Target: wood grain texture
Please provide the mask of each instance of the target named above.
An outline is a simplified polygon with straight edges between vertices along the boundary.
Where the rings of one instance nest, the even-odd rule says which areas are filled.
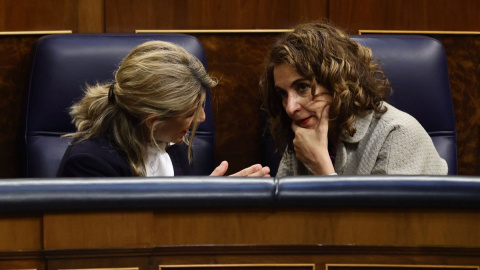
[[[20,131],[22,124],[22,110],[24,105],[26,90],[28,85],[31,60],[31,52],[38,37],[28,36],[13,37],[7,36],[0,36],[0,66],[0,107],[2,111],[0,115],[0,178],[18,177],[20,149],[19,150]]]
[[[359,30],[427,30],[450,31],[480,31],[480,18],[478,14],[480,11],[480,2],[475,0],[364,0],[360,1],[354,0],[337,0],[329,2],[329,19],[336,24],[344,28],[351,34],[357,34]]]
[[[269,48],[278,34],[245,34],[241,35],[235,34],[200,34],[196,36],[202,43],[206,51],[210,73],[219,80],[219,84],[211,89],[212,109],[214,119],[216,142],[216,165],[226,159],[229,163],[228,174],[234,173],[255,163],[260,163],[262,158],[261,148],[261,141],[263,129],[260,108],[262,101],[260,96],[259,79],[263,71],[263,59]]]
[[[307,268],[311,270],[312,264],[317,269],[336,268],[340,264],[349,269],[365,270],[362,266],[373,264],[387,268],[405,266],[404,270],[408,270],[409,266],[417,266],[425,270],[429,269],[434,270],[460,268],[467,270],[480,264],[480,250],[476,248],[406,247],[376,246],[362,246],[348,245],[344,246],[304,245],[271,246],[261,245],[244,245],[184,246],[166,246],[158,247],[153,250],[148,248],[123,249],[125,248],[75,250],[47,250],[38,253],[37,257],[43,257],[46,261],[28,259],[20,260],[19,258],[27,258],[31,252],[20,251],[10,252],[0,252],[0,269],[33,269],[44,270],[43,264],[47,264],[49,269],[56,270],[60,269],[127,268],[137,267],[141,270],[147,269],[158,270],[160,266],[168,268],[176,268],[180,265],[194,269],[237,269],[264,270],[266,267],[255,267],[255,265],[274,265],[273,270],[280,269],[298,270]]]
[[[115,256],[109,257],[94,256],[92,257],[60,259],[48,259],[48,270],[136,270],[158,270],[158,267],[154,268],[149,266],[149,258],[146,256],[140,257],[132,256],[128,254],[124,254],[124,256],[120,257]]]
[[[0,251],[27,250],[38,250],[42,249],[42,215],[5,215],[0,215]]]
[[[459,160],[458,165],[458,170],[460,174],[469,175],[478,175],[480,171],[480,92],[480,35],[463,35],[459,36],[445,35],[433,35],[432,37],[437,39],[441,42],[445,49],[447,57],[450,81],[455,114],[456,126],[458,137],[457,147]]]
[[[131,32],[142,29],[279,29],[288,28],[302,21],[324,18],[327,14],[327,0],[233,0],[226,1],[221,0],[106,0],[106,32]]]
[[[44,260],[38,260],[20,259],[16,260],[15,259],[11,260],[1,260],[0,263],[0,269],[5,270],[44,270],[46,269],[45,262]]]
[[[0,0],[0,27],[0,31],[36,31],[59,30],[70,30],[74,32],[85,33],[99,33],[104,32],[104,0],[14,0]]]
[[[104,0],[78,0],[78,33],[103,33],[105,29],[105,20],[104,16],[105,12],[104,7]]]
[[[144,247],[153,245],[152,239],[153,214],[150,212],[120,212],[102,213],[98,213],[44,214],[44,230],[43,247],[46,249],[73,249],[96,248],[123,247]]]
[[[307,209],[282,210],[208,211],[159,212],[155,214],[155,243],[159,245],[214,245],[225,244],[244,245],[248,244],[285,245],[355,245],[378,246],[426,246],[477,247],[480,242],[480,212],[476,211],[467,212],[463,211],[379,210],[343,209],[335,210]]]
[[[20,0],[16,1],[8,0],[0,0],[0,14],[4,15],[0,17],[0,31],[24,31],[59,30],[71,30],[75,32],[77,31],[77,8],[78,0],[66,1],[68,0],[44,0],[40,1],[36,0]]]

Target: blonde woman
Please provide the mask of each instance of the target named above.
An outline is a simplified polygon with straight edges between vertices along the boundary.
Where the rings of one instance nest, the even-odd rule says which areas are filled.
[[[115,79],[113,83],[88,86],[84,97],[70,108],[70,114],[78,131],[67,136],[75,139],[66,151],[57,174],[58,177],[106,177],[139,176],[174,176],[174,167],[166,149],[169,145],[184,141],[188,146],[189,161],[192,159],[191,144],[199,123],[205,120],[204,104],[206,89],[216,86],[216,81],[207,74],[201,62],[178,45],[161,41],[149,41],[136,47],[124,58],[115,74]],[[269,168],[256,164],[237,173],[233,176],[269,176]],[[225,160],[212,172],[211,176],[222,176],[226,171],[229,165]],[[186,133],[190,130],[190,134],[187,139]]]
[[[294,31],[283,35],[273,46],[269,54],[262,82],[265,106],[271,117],[271,131],[278,150],[284,154],[276,176],[299,175],[330,175],[334,174],[353,175],[384,174],[447,174],[447,163],[438,154],[430,137],[418,121],[411,116],[393,107],[385,101],[391,91],[391,87],[385,75],[372,57],[371,50],[353,41],[341,30],[327,23],[315,22],[297,26]]]

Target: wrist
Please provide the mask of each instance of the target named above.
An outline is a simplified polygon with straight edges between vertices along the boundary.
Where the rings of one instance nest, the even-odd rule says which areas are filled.
[[[315,175],[330,175],[335,173],[334,165],[333,164],[328,152],[327,153],[319,156],[313,164],[307,164]]]

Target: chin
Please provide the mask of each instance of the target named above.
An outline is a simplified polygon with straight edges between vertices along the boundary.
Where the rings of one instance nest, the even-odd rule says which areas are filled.
[[[177,144],[177,143],[181,143],[183,141],[183,137],[179,138],[177,138],[172,140],[172,143]]]

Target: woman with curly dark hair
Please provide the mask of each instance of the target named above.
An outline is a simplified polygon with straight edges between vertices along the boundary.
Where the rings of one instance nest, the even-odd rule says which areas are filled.
[[[267,58],[265,72],[261,81],[265,108],[270,114],[270,127],[277,148],[283,155],[277,176],[316,174],[320,175],[343,174],[354,175],[377,174],[447,174],[447,164],[438,154],[430,137],[416,119],[385,102],[392,90],[387,78],[372,55],[371,50],[353,41],[341,30],[327,23],[314,22],[297,26],[294,30],[283,35],[273,46]]]

